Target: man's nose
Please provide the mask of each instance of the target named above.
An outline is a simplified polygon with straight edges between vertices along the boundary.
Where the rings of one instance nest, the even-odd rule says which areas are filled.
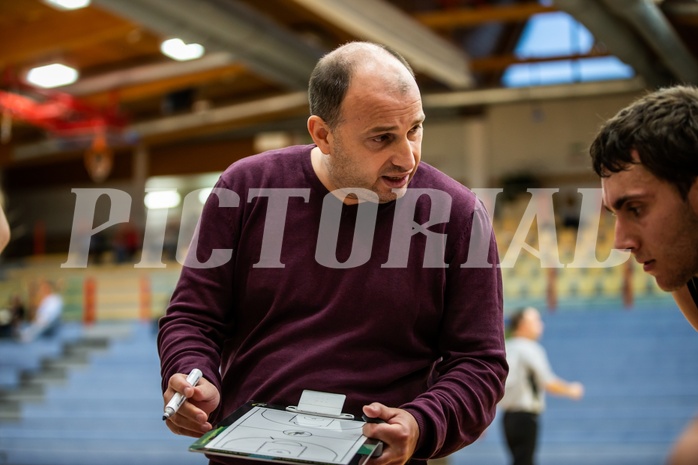
[[[401,143],[397,144],[391,161],[393,165],[400,168],[404,171],[410,171],[416,166],[415,151],[419,148],[414,146],[414,142],[406,138],[404,138]]]
[[[614,235],[614,248],[624,250],[630,250],[631,252],[637,249],[637,237],[625,223],[621,219],[616,219]]]

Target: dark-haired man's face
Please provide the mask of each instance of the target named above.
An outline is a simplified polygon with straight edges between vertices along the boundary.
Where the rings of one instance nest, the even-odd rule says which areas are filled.
[[[655,277],[659,287],[666,291],[673,291],[685,286],[689,279],[698,274],[698,183],[693,184],[687,201],[683,199],[674,185],[656,177],[637,162],[626,169],[601,179],[604,205],[616,216],[614,247],[629,250],[643,267],[644,271]]]

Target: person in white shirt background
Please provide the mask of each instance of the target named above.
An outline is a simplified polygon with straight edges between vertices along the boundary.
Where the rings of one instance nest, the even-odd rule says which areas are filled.
[[[538,341],[542,335],[544,327],[539,311],[532,307],[525,307],[514,312],[510,318],[507,329],[509,334],[506,344],[507,361],[510,369],[506,382],[504,396],[498,405],[504,411],[503,424],[507,446],[511,456],[513,465],[533,465],[539,427],[539,417],[545,408],[545,392],[578,400],[584,396],[584,386],[578,382],[568,382],[556,376],[552,370],[545,349]]]

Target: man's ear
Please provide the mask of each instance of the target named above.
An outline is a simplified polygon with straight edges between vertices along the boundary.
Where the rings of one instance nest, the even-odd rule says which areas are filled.
[[[322,152],[327,154],[330,153],[330,144],[329,140],[330,132],[329,128],[322,118],[316,115],[309,116],[307,123],[307,128],[310,135],[314,142]]]

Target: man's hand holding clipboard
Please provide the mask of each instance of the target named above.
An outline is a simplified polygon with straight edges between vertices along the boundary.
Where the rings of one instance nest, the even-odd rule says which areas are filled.
[[[401,465],[410,460],[416,448],[419,437],[419,429],[416,421],[410,413],[401,409],[391,408],[379,403],[373,403],[363,407],[364,418],[366,422],[363,428],[363,433],[366,437],[380,441],[384,444],[381,455],[378,457],[370,456],[372,465]]]

